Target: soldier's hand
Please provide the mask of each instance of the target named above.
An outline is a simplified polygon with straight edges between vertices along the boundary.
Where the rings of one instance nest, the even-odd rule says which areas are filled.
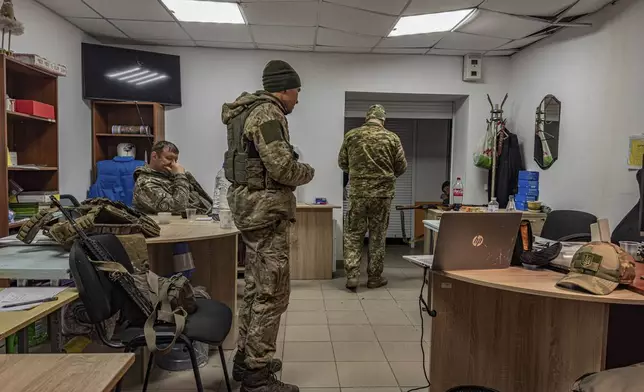
[[[182,165],[177,162],[174,162],[171,166],[171,172],[174,174],[185,174],[185,169]]]

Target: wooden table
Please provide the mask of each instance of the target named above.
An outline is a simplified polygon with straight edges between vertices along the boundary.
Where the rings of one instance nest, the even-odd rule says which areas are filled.
[[[520,211],[522,214],[522,219],[530,221],[531,223],[533,234],[539,236],[546,220],[547,214],[527,211]],[[425,227],[424,234],[425,240],[423,246],[423,254],[433,254],[433,252],[438,234],[438,232],[435,232]],[[446,211],[435,209],[427,210],[425,220],[440,220],[442,216]]]
[[[431,319],[431,356],[430,377],[433,389],[444,391],[454,386],[474,384],[504,391],[539,392],[568,392],[573,381],[584,374],[644,361],[644,343],[630,332],[644,323],[644,296],[621,288],[606,297],[557,288],[555,284],[565,275],[549,271],[532,271],[516,267],[503,270],[453,271],[433,272],[431,299],[437,315]]]
[[[35,354],[13,355],[0,355],[0,390],[14,392],[109,392],[113,390],[134,362],[134,354]]]
[[[49,331],[54,331],[51,335],[52,352],[60,352],[62,349],[62,344],[60,336],[61,321],[60,314],[60,309],[65,305],[79,298],[77,290],[69,288],[65,290],[57,295],[58,300],[50,302],[43,303],[29,310],[5,312],[0,312],[0,340],[5,338],[15,333],[18,333],[18,351],[25,354],[28,350],[27,327],[36,321],[46,317],[48,318]]]
[[[291,228],[291,236],[290,267],[291,279],[300,280],[316,280],[331,279],[335,261],[334,242],[334,231],[333,210],[341,207],[327,204],[326,205],[297,204],[296,222]]]
[[[237,287],[237,248],[239,231],[235,228],[229,229],[221,229],[219,222],[205,221],[197,221],[191,222],[178,216],[172,216],[170,224],[161,225],[161,236],[147,239],[150,266],[153,271],[160,275],[168,275],[173,273],[173,246],[177,243],[188,243],[195,264],[196,272],[191,279],[193,285],[204,286],[212,298],[226,304],[234,313],[236,309]],[[233,317],[233,324],[231,331],[223,345],[224,349],[234,349],[237,330],[235,317]]]

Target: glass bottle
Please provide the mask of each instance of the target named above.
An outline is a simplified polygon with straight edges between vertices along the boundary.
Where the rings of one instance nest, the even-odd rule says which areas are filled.
[[[514,195],[510,195],[509,198],[508,205],[507,203],[506,211],[510,211],[511,212],[516,211],[516,207],[514,197]]]

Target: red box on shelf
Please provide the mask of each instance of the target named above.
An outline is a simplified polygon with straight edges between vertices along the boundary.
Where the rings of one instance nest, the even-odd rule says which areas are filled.
[[[21,113],[49,119],[55,120],[55,110],[54,106],[36,101],[30,100],[16,100],[14,111]]]

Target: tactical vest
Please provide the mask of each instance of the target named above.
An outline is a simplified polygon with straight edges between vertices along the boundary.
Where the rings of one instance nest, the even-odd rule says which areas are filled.
[[[248,139],[244,134],[245,122],[252,111],[260,105],[266,103],[271,103],[271,100],[264,98],[256,101],[229,122],[227,126],[227,133],[228,149],[225,153],[224,171],[226,179],[231,182],[234,186],[247,186],[249,190],[253,190],[276,189],[274,182],[268,178],[266,170],[261,160],[258,152],[253,141]]]

